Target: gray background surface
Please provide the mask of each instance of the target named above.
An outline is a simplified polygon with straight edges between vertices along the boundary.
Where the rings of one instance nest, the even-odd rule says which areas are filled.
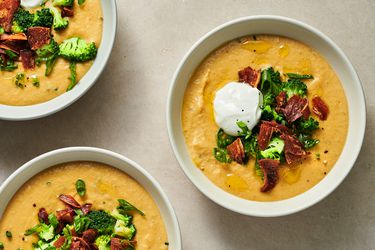
[[[215,0],[159,0],[155,1],[137,0],[118,0],[119,16],[119,26],[114,51],[104,72],[94,87],[76,103],[64,110],[49,117],[27,122],[12,122],[0,121],[0,183],[25,162],[40,154],[57,148],[80,145],[101,147],[121,153],[141,164],[160,182],[173,204],[181,225],[184,249],[366,249],[375,249],[375,165],[374,161],[375,135],[375,74],[375,0],[339,1],[319,1]],[[253,218],[240,215],[220,207],[203,196],[184,175],[173,155],[167,136],[165,115],[167,92],[172,75],[182,57],[197,39],[216,26],[238,17],[258,14],[273,14],[296,18],[321,30],[335,41],[346,53],[357,70],[367,95],[368,119],[366,136],[361,153],[355,167],[343,183],[332,195],[313,207],[294,215],[278,218]]]

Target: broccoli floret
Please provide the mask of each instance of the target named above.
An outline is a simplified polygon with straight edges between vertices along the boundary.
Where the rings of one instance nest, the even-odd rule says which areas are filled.
[[[313,118],[311,116],[310,118],[306,120],[304,119],[299,119],[299,120],[297,124],[297,130],[300,132],[310,134],[315,130],[319,128],[319,122]]]
[[[88,217],[79,215],[78,215],[74,217],[74,226],[76,233],[80,234],[87,230],[88,227],[91,222],[91,221]]]
[[[56,6],[69,7],[73,6],[74,2],[74,0],[53,0],[53,5]]]
[[[52,6],[50,6],[50,10],[53,16],[53,28],[56,30],[61,30],[67,28],[67,27],[69,23],[68,19],[64,17],[64,19],[61,15],[61,14],[58,9]]]
[[[55,247],[54,246],[55,241],[61,236],[56,236],[54,240],[50,242],[46,242],[42,240],[40,240],[36,243],[33,243],[33,249],[36,250],[54,250],[57,248]]]
[[[272,105],[275,103],[275,96],[271,93],[273,92],[267,92],[267,93],[263,95],[263,104],[262,104],[263,106]]]
[[[129,215],[126,215],[120,214],[118,210],[116,209],[115,209],[111,212],[111,216],[115,218],[117,220],[119,220],[124,221],[126,226],[130,223],[131,223],[133,217]]]
[[[39,229],[39,238],[43,240],[48,241],[54,238],[54,227],[51,225],[47,225],[43,223],[41,223],[41,225]]]
[[[271,93],[275,96],[276,96],[281,92],[282,88],[281,84],[282,84],[279,71],[273,71],[275,70],[271,67],[261,71],[261,91],[264,95],[268,95],[266,94]]]
[[[112,233],[116,222],[116,219],[114,218],[106,212],[101,210],[95,210],[90,212],[87,216],[91,221],[88,227],[92,229],[96,229],[100,234],[108,234]]]
[[[256,134],[252,134],[248,139],[244,140],[243,144],[244,144],[245,153],[248,154],[249,154],[253,157],[256,158],[256,156],[258,149],[257,138]]]
[[[319,143],[320,141],[320,140],[312,138],[310,135],[305,134],[301,133],[298,137],[299,140],[303,145],[305,149],[309,149],[313,147]]]
[[[5,32],[4,28],[2,27],[0,27],[0,35],[4,34]],[[0,247],[0,249],[1,249],[1,248]]]
[[[93,42],[88,44],[85,40],[75,37],[63,41],[60,45],[60,55],[66,59],[70,61],[82,62],[94,59],[97,53],[97,49],[95,43]]]
[[[114,234],[121,237],[125,238],[129,240],[131,240],[134,236],[136,232],[135,226],[131,225],[127,227],[124,221],[120,220],[117,220],[114,229]]]
[[[272,120],[276,121],[280,123],[284,120],[284,117],[280,114],[275,111],[271,106],[267,105],[268,106],[264,106],[262,110],[261,120],[263,120],[272,121]]]
[[[277,137],[274,137],[270,142],[268,146],[264,151],[260,151],[261,156],[264,158],[278,160],[282,159],[281,158],[281,154],[284,148],[284,141]]]
[[[48,215],[48,220],[50,224],[51,225],[55,228],[58,226],[59,222],[57,219],[57,217],[52,213]]]
[[[49,8],[44,8],[42,9],[37,11],[34,16],[33,22],[33,26],[50,27],[53,25],[54,18]]]
[[[11,29],[13,33],[20,33],[25,32],[28,28],[33,26],[34,16],[35,15],[26,10],[20,7],[14,15],[12,25],[12,29]]]
[[[43,61],[46,63],[46,69],[45,74],[47,77],[51,73],[59,54],[59,45],[52,39],[51,39],[50,43],[37,50],[36,51],[37,56],[36,61],[36,63],[39,67]]]
[[[298,79],[289,79],[288,82],[287,82],[284,84],[283,89],[287,94],[288,98],[292,97],[293,95],[297,95],[301,97],[306,97],[307,93],[307,87],[305,83]]]
[[[100,249],[98,250],[110,250],[110,246],[109,245],[111,238],[109,235],[103,235],[99,236],[95,241],[95,245]]]

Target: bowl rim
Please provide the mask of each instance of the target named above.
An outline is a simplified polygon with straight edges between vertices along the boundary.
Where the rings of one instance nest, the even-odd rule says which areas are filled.
[[[184,173],[199,191],[212,201],[227,209],[247,216],[264,217],[278,217],[296,213],[306,209],[316,204],[325,198],[330,194],[342,183],[353,167],[358,157],[362,147],[366,128],[366,102],[362,84],[356,71],[343,50],[326,35],[317,29],[301,21],[288,17],[276,15],[255,15],[251,16],[246,16],[231,20],[220,25],[214,28],[205,34],[194,43],[180,61],[170,83],[167,99],[166,112],[167,127],[170,144],[177,160]],[[173,107],[173,96],[176,90],[177,80],[180,73],[191,55],[199,46],[216,33],[230,26],[249,21],[260,21],[258,20],[269,21],[278,21],[287,23],[296,26],[316,35],[335,50],[349,69],[352,76],[355,80],[354,84],[359,88],[360,96],[358,102],[362,109],[360,110],[363,121],[360,125],[360,129],[357,134],[360,142],[355,149],[353,153],[353,157],[347,165],[350,165],[346,170],[341,179],[330,185],[329,189],[314,200],[310,200],[301,205],[296,206],[292,208],[286,208],[282,211],[276,212],[255,212],[236,207],[226,203],[224,199],[217,197],[204,189],[203,185],[190,172],[188,164],[184,161],[176,140],[175,134],[182,133],[179,128],[173,128],[173,117],[172,113]],[[218,187],[209,180],[220,191],[234,197],[234,199],[245,200],[250,203],[265,204],[279,204],[304,194],[321,183],[326,176],[312,188],[296,196],[283,200],[267,202],[247,200],[236,196],[225,191]],[[223,44],[231,40],[223,41]],[[211,52],[215,50],[217,48],[212,48]],[[349,141],[346,140],[345,144]],[[178,113],[181,115],[181,111]],[[349,136],[349,127],[348,134]]]
[[[54,158],[60,155],[73,154],[83,154],[87,153],[101,157],[102,155],[103,159],[102,163],[107,164],[103,157],[107,157],[124,163],[139,173],[151,183],[151,188],[154,189],[157,194],[160,198],[160,202],[165,206],[166,211],[171,223],[169,223],[174,237],[172,247],[177,247],[171,249],[182,249],[182,242],[180,229],[178,219],[170,201],[161,186],[152,175],[151,175],[142,167],[134,161],[118,153],[105,149],[94,147],[78,146],[76,147],[67,147],[53,150],[40,155],[25,163],[15,171],[4,181],[0,187],[0,196],[6,191],[9,185],[13,182],[15,178],[24,174],[31,175],[26,171],[36,167],[39,162]],[[25,183],[36,175],[53,166],[46,165],[22,183],[21,184],[17,183],[18,188],[10,198],[4,208],[4,212],[10,201],[18,191]],[[122,167],[112,166],[133,178],[143,187],[143,184],[139,180],[123,170]],[[84,161],[89,161],[91,160],[79,159],[81,156],[75,155],[76,160],[68,160],[65,162]],[[161,215],[166,228],[167,230],[167,225],[162,215]],[[154,201],[156,203],[155,198],[146,190],[150,195]],[[58,164],[64,163],[62,161]],[[160,210],[159,206],[156,204],[158,208]]]
[[[51,115],[66,108],[75,102],[83,96],[96,82],[106,67],[108,61],[112,53],[117,33],[118,21],[117,5],[116,0],[100,0],[102,7],[102,11],[104,10],[103,5],[105,4],[109,6],[110,10],[110,14],[104,17],[103,28],[103,35],[101,39],[101,43],[99,47],[99,51],[105,46],[109,48],[101,53],[103,55],[94,72],[93,69],[94,63],[79,82],[83,83],[87,80],[88,84],[79,84],[72,90],[68,92],[65,92],[45,102],[29,105],[19,106],[0,104],[0,120],[18,121],[31,120],[40,118]],[[111,23],[112,27],[105,38],[104,34],[104,25],[107,19],[109,23]],[[92,75],[90,79],[86,80],[86,75],[91,72]]]

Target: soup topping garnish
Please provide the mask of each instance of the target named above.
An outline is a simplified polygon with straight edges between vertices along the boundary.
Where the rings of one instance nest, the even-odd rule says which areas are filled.
[[[65,91],[71,90],[77,84],[76,75],[76,63],[84,62],[92,60],[96,57],[97,49],[94,42],[88,42],[78,37],[70,37],[59,44],[54,40],[52,31],[59,32],[69,27],[69,17],[74,17],[74,0],[52,0],[47,6],[44,0],[39,10],[31,11],[23,7],[32,4],[38,3],[40,1],[33,1],[5,0],[0,3],[0,11],[3,15],[0,18],[0,71],[13,71],[18,68],[18,64],[21,63],[25,72],[15,74],[14,79],[15,85],[22,89],[31,85],[35,87],[39,87],[41,83],[36,75],[25,76],[27,71],[32,71],[43,64],[46,64],[45,77],[50,75],[59,57],[63,58],[70,63],[70,84]],[[78,1],[80,6],[85,1]]]
[[[133,218],[132,213],[138,213],[143,216],[146,216],[143,212],[127,201],[123,199],[118,199],[118,206],[111,212],[93,209],[93,204],[89,203],[81,204],[75,200],[73,196],[66,194],[62,194],[58,197],[64,204],[66,209],[48,213],[45,208],[40,208],[38,214],[39,223],[33,227],[25,231],[24,236],[37,235],[38,241],[33,244],[33,249],[40,250],[51,249],[71,249],[75,250],[82,249],[88,250],[92,249],[107,250],[111,249],[128,250],[135,249],[137,241],[135,240],[136,228],[133,222]],[[83,180],[79,179],[76,183],[76,188],[82,191],[82,186]],[[4,249],[6,244],[1,243],[0,249]],[[12,234],[7,232],[7,236]]]
[[[217,145],[214,149],[214,155],[217,160],[223,163],[229,163],[233,161],[245,165],[251,156],[255,159],[255,171],[264,181],[261,192],[268,192],[277,184],[279,165],[285,163],[289,165],[301,161],[310,154],[306,151],[318,144],[319,140],[313,138],[313,132],[319,128],[319,122],[311,116],[307,94],[306,80],[313,79],[313,75],[305,74],[287,73],[283,76],[271,67],[261,70],[255,70],[250,67],[246,68],[238,72],[240,82],[228,84],[246,85],[260,91],[259,97],[261,101],[248,100],[246,108],[254,110],[260,107],[261,113],[259,118],[249,115],[242,121],[234,108],[238,106],[238,93],[233,90],[224,92],[228,95],[236,95],[234,96],[220,99],[228,102],[223,105],[230,108],[225,109],[233,112],[228,115],[232,117],[232,126],[237,126],[237,135],[233,134],[229,125],[223,128],[216,117],[218,113],[214,106],[216,124],[220,127],[217,135]],[[314,96],[312,100],[312,111],[321,120],[326,120],[330,109],[319,96]],[[219,90],[216,95],[222,95],[223,91]],[[253,103],[251,107],[247,107],[249,103]],[[248,111],[243,108],[242,112]]]

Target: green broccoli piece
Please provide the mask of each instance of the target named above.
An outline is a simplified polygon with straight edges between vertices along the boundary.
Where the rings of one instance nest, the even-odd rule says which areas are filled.
[[[37,50],[36,51],[37,58],[36,59],[36,63],[39,67],[43,61],[46,63],[46,67],[45,76],[46,76],[50,75],[58,57],[59,53],[59,46],[52,38],[50,42],[50,43],[45,45],[41,48]]]
[[[133,225],[127,226],[126,226],[125,222],[121,220],[117,220],[114,229],[114,234],[121,237],[125,238],[129,240],[131,240],[134,236],[136,232],[136,230],[134,226]]]
[[[298,131],[303,133],[310,134],[315,130],[319,128],[319,122],[313,118],[311,116],[310,118],[306,120],[307,119],[299,119],[296,127]]]
[[[217,134],[217,146],[220,148],[225,148],[229,145],[235,141],[236,137],[232,136],[229,135],[225,133],[223,129],[220,128]]]
[[[59,222],[57,219],[57,217],[52,213],[48,215],[48,220],[50,224],[51,225],[55,228],[58,226]]]
[[[116,222],[116,219],[106,212],[102,210],[95,210],[90,212],[87,216],[91,221],[89,224],[88,228],[95,229],[101,234],[108,234],[112,233]]]
[[[277,137],[274,137],[270,142],[268,146],[264,151],[260,151],[261,156],[264,158],[278,160],[282,159],[281,158],[281,153],[283,152],[284,148],[284,141]]]
[[[74,2],[74,0],[53,0],[53,4],[54,6],[69,7],[73,6]]]
[[[283,115],[278,113],[269,105],[265,106],[264,106],[262,110],[261,119],[262,120],[272,121],[273,120],[278,122],[281,123],[285,120]]]
[[[304,74],[302,75],[294,73],[287,73],[285,74],[289,77],[287,78],[294,79],[314,79],[314,77],[312,75],[308,74]]]
[[[256,156],[258,149],[257,136],[256,134],[252,134],[248,139],[246,139],[243,141],[245,153],[248,154],[249,154],[253,157],[256,158]]]
[[[34,16],[35,15],[26,10],[22,8],[19,8],[15,14],[14,14],[11,31],[14,33],[21,33],[25,32],[28,28],[33,26]]]
[[[13,58],[12,57],[12,53],[15,53],[9,50],[5,50],[6,54],[8,55],[10,60],[4,60],[3,57],[0,57],[0,71],[9,71],[9,72],[14,70],[18,68],[18,65],[15,63]],[[18,57],[18,56],[19,55],[15,56]]]
[[[289,79],[288,82],[285,83],[283,87],[283,89],[286,93],[288,97],[289,98],[293,96],[293,95],[297,95],[301,97],[306,97],[307,93],[307,87],[305,83],[298,79]]]
[[[48,28],[52,27],[54,20],[54,18],[49,8],[44,8],[42,9],[37,11],[34,16],[33,22],[33,26],[35,26],[48,27]]]
[[[54,227],[51,225],[47,225],[43,223],[41,223],[41,225],[39,229],[39,238],[43,240],[48,241],[54,238]]]
[[[276,96],[282,91],[282,84],[279,71],[273,71],[275,70],[271,67],[261,71],[261,91],[264,96],[270,93]]]
[[[100,250],[110,250],[110,248],[109,244],[111,239],[110,235],[103,235],[99,236],[95,241],[95,244],[98,248]]]
[[[48,225],[44,223],[39,223],[41,224],[38,224],[32,228],[28,229],[24,234],[26,236],[38,233],[39,238],[45,241],[49,241],[53,239],[55,235],[54,233],[54,229],[53,225]]]
[[[88,217],[79,215],[78,215],[74,217],[74,225],[75,231],[79,234],[80,234],[87,230],[88,227],[91,221]]]
[[[145,216],[144,212],[143,212],[129,202],[123,199],[118,199],[119,205],[117,208],[118,212],[122,214],[127,214],[127,212],[134,211],[138,212],[140,215]]]
[[[129,215],[124,214],[126,215],[120,213],[117,209],[115,209],[111,212],[111,216],[115,218],[117,220],[119,220],[124,221],[126,226],[130,224],[128,223],[131,223],[133,217]]]
[[[68,19],[64,17],[64,19],[61,15],[61,14],[58,9],[52,6],[49,6],[50,10],[53,16],[53,28],[56,30],[61,30],[67,28],[67,27],[69,23]]]
[[[309,149],[313,147],[319,143],[320,141],[320,140],[312,138],[311,135],[309,135],[301,133],[298,137],[299,140],[303,145],[305,149]]]
[[[273,106],[275,103],[275,99],[276,101],[275,96],[271,93],[273,92],[268,92],[264,95],[263,96],[263,104],[261,105],[265,106],[269,105]]]
[[[2,27],[0,27],[0,35],[4,34],[5,32],[4,28]],[[1,248],[0,247],[0,249],[1,249]]]
[[[95,44],[94,42],[90,43],[88,43],[84,40],[77,37],[73,37],[64,41],[60,44],[60,56],[61,56],[70,61],[82,62],[94,59],[95,58],[97,53],[97,49]]]

